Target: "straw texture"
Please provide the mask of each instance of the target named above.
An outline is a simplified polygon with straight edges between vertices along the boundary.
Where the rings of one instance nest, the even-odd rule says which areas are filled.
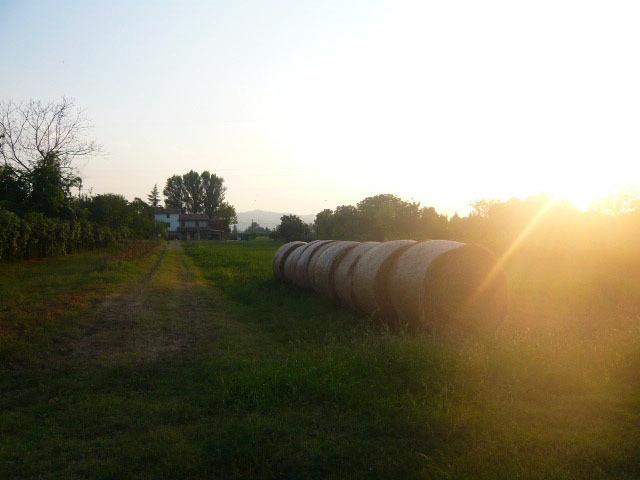
[[[495,256],[487,250],[479,246],[444,240],[435,240],[416,243],[412,240],[398,240],[381,243],[317,240],[312,242],[291,242],[284,245],[276,252],[273,263],[274,275],[304,288],[312,287],[315,291],[342,302],[354,309],[385,320],[392,326],[404,325],[432,330],[458,330],[462,332],[493,332],[506,316],[508,309],[508,293],[506,276]]]
[[[289,255],[285,261],[283,273],[284,273],[284,279],[289,282],[293,283],[294,281],[297,263],[300,256],[307,248],[315,242],[310,242],[303,245],[296,249]]]
[[[316,292],[327,296],[333,299],[337,297],[335,290],[333,279],[335,271],[343,257],[352,249],[356,247],[360,243],[352,241],[337,241],[326,248],[323,252],[316,256],[310,265],[309,274],[311,286]]]
[[[506,275],[491,252],[479,246],[467,244],[442,254],[433,261],[427,272],[424,285],[424,305],[420,307],[427,315],[432,314],[435,323],[433,327],[460,330],[467,332],[493,332],[504,319],[508,311],[508,289]],[[444,324],[438,325],[440,319]]]
[[[332,240],[318,240],[310,243],[300,255],[297,260],[295,267],[295,271],[293,281],[296,285],[302,288],[309,288],[310,284],[309,279],[309,266],[315,256],[325,250],[330,244],[335,242]]]
[[[429,294],[424,287],[428,270],[434,260],[443,253],[462,247],[464,244],[457,242],[445,240],[434,240],[416,243],[401,253],[394,264],[389,276],[388,290],[389,300],[395,315],[395,319],[399,324],[414,326],[427,323],[424,307],[425,303],[423,296]]]
[[[296,249],[306,244],[306,242],[298,241],[294,241],[285,244],[280,247],[277,251],[274,257],[273,262],[273,269],[275,277],[280,280],[284,280],[284,268],[285,262],[289,255]]]
[[[393,311],[389,307],[387,287],[388,279],[394,260],[405,250],[417,242],[411,240],[397,240],[382,243],[365,252],[354,267],[352,282],[352,296],[356,308],[362,312],[384,316]]]
[[[380,244],[379,242],[364,242],[359,244],[352,249],[348,251],[338,264],[333,275],[333,289],[338,299],[343,303],[352,308],[355,308],[353,297],[352,285],[353,273],[355,267],[364,253]]]

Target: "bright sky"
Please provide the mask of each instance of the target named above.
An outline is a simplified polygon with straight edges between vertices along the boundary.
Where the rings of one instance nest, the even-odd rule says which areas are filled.
[[[85,184],[96,193],[113,192],[142,197],[173,173],[207,169],[225,177],[229,199],[239,211],[257,208],[303,214],[354,202],[375,193],[393,193],[428,204],[448,213],[467,211],[469,202],[482,198],[501,198],[547,192],[568,198],[581,206],[611,189],[640,182],[640,4],[636,1],[482,1],[289,1],[117,2],[0,0],[0,99],[57,99],[63,95],[73,97],[94,123],[93,137],[104,146],[105,155],[81,165]]]

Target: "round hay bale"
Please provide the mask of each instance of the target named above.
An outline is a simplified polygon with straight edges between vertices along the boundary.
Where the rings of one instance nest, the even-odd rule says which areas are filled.
[[[273,263],[273,271],[276,278],[280,280],[284,280],[284,268],[285,262],[288,257],[293,251],[301,246],[306,244],[306,242],[298,241],[294,241],[285,244],[280,247],[277,251],[274,256]]]
[[[352,241],[338,241],[328,246],[322,253],[314,257],[309,268],[309,276],[311,287],[317,292],[325,295],[335,300],[336,296],[333,281],[333,277],[336,269],[342,258],[352,249],[360,243]]]
[[[394,319],[400,324],[415,326],[426,324],[423,295],[428,294],[423,287],[428,270],[434,260],[443,253],[464,246],[463,243],[445,240],[435,240],[417,243],[404,250],[394,263],[389,276],[388,290],[389,300],[394,312]]]
[[[380,244],[379,242],[364,242],[359,244],[345,254],[338,263],[333,274],[332,284],[332,289],[340,301],[352,308],[355,308],[352,292],[352,280],[355,267],[364,253]]]
[[[485,248],[475,245],[466,244],[458,248],[445,252],[434,259],[427,271],[422,290],[423,301],[421,308],[427,317],[431,316],[433,327],[464,332],[479,332],[490,333],[495,331],[508,313],[508,287],[506,275],[495,256]],[[441,318],[445,324],[438,324]]]
[[[295,277],[296,267],[298,260],[305,249],[317,241],[313,241],[305,244],[296,249],[289,255],[285,261],[283,272],[285,281],[286,280],[293,283]]]
[[[389,307],[387,284],[388,279],[394,260],[405,250],[417,242],[411,240],[395,240],[380,244],[365,252],[355,266],[352,281],[352,293],[355,307],[365,313],[385,317],[393,311]]]
[[[310,243],[306,249],[302,252],[297,260],[293,280],[294,284],[302,288],[310,288],[309,275],[309,267],[314,257],[326,249],[331,244],[335,242],[332,240],[319,240]]]

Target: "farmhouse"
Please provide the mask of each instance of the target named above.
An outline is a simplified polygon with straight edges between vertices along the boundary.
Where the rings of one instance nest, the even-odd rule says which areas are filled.
[[[222,239],[224,231],[213,228],[213,221],[205,214],[185,214],[176,209],[157,209],[154,215],[156,222],[167,224],[167,234],[169,239],[188,240],[205,240]]]

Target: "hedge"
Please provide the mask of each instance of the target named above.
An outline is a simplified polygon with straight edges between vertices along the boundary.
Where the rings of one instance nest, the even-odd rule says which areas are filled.
[[[85,220],[64,220],[46,217],[40,213],[31,213],[22,218],[7,210],[0,208],[0,260],[13,260],[62,255],[78,251],[108,246],[112,244],[133,237],[130,229],[126,227],[117,229]]]

